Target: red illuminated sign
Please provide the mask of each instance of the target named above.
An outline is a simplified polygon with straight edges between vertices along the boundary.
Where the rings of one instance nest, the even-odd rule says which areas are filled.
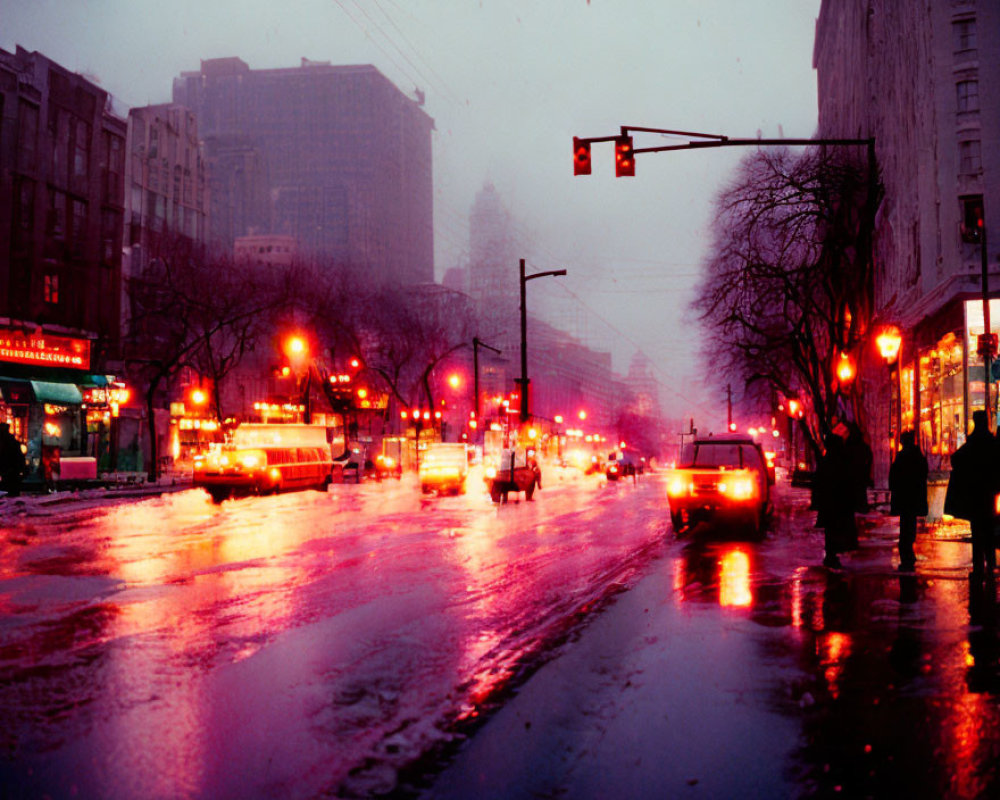
[[[89,340],[39,333],[28,333],[6,329],[0,329],[0,362],[7,362],[46,366],[58,366],[82,369],[90,369],[90,344]]]

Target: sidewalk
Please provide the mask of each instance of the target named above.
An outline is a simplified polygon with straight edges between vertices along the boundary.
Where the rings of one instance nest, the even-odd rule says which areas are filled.
[[[878,511],[859,516],[862,546],[844,557],[844,570],[821,568],[823,535],[808,508],[808,491],[790,490],[781,521],[762,544],[724,540],[670,540],[664,558],[642,580],[583,628],[556,658],[541,666],[473,736],[420,794],[426,800],[516,800],[543,797],[603,798],[862,797],[996,797],[1000,784],[995,732],[1000,730],[1000,644],[995,614],[983,616],[982,603],[995,610],[995,597],[970,593],[968,526],[961,523],[922,524],[918,532],[916,572],[898,573],[898,520]],[[957,730],[965,737],[962,748],[950,741]]]
[[[48,493],[24,491],[17,497],[10,497],[0,492],[0,518],[11,515],[24,516],[45,515],[75,504],[94,504],[104,500],[151,497],[187,489],[192,487],[192,476],[190,471],[176,471],[163,474],[156,482],[145,481],[141,483],[125,484],[107,483],[103,486],[96,486],[74,489],[58,489]]]

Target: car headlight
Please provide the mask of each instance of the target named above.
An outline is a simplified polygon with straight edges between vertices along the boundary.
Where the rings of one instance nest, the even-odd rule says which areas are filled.
[[[486,477],[490,479],[495,478],[497,474],[497,471],[495,467],[488,467],[485,471]]]
[[[693,488],[689,482],[685,481],[680,477],[676,477],[669,482],[667,489],[669,497],[681,497],[693,490]]]

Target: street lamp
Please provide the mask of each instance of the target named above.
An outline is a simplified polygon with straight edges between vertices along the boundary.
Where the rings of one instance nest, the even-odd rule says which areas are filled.
[[[478,337],[473,337],[473,366],[474,376],[473,387],[474,397],[473,408],[476,421],[480,419],[479,369],[479,358],[478,351],[481,346],[498,355],[502,354],[502,351],[487,344],[481,341]]]
[[[526,283],[530,280],[547,276],[563,276],[567,274],[567,269],[545,271],[529,275],[525,275],[525,260],[521,258],[519,262],[520,280],[520,313],[521,335],[521,378],[517,380],[520,387],[521,400],[520,405],[520,419],[522,423],[527,422],[530,416],[529,412],[528,393],[529,380],[527,372],[527,346]]]
[[[891,444],[891,452],[897,452],[901,428],[901,406],[902,402],[898,361],[902,339],[899,329],[890,325],[882,331],[876,338],[876,343],[880,354],[887,366],[889,371],[890,398],[889,409],[889,436]],[[895,389],[897,412],[894,416],[892,397],[893,389]],[[893,386],[893,373],[895,369],[896,382]],[[894,417],[896,422],[895,427],[893,423]]]

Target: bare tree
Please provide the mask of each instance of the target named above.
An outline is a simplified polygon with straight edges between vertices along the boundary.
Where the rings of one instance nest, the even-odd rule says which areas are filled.
[[[160,242],[155,255],[138,276],[132,276],[127,285],[129,309],[129,329],[124,349],[125,365],[131,381],[144,396],[149,432],[149,475],[153,480],[158,476],[159,456],[155,425],[155,412],[160,394],[182,368],[208,369],[216,380],[215,413],[223,414],[218,402],[218,382],[238,361],[260,330],[262,318],[285,301],[279,285],[257,284],[228,260],[203,261],[184,239],[177,238]]]
[[[705,356],[720,384],[737,376],[744,381],[746,394],[763,406],[775,391],[800,400],[808,411],[801,428],[816,453],[820,442],[836,417],[851,417],[864,427],[862,403],[837,376],[837,365],[845,353],[859,369],[872,317],[872,269],[869,246],[872,214],[877,200],[874,176],[850,161],[814,149],[798,157],[785,150],[760,150],[745,158],[735,181],[721,194],[717,206],[714,249],[705,266],[705,274],[694,304],[709,329]]]

